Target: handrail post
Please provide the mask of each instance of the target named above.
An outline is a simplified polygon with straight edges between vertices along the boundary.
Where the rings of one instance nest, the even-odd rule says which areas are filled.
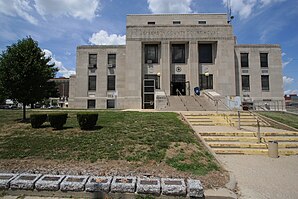
[[[240,120],[240,111],[238,111],[238,128],[236,129],[240,130],[241,129]]]
[[[218,98],[216,101],[216,114],[218,114]]]
[[[258,143],[261,143],[260,128],[260,123],[258,118],[257,121],[257,133]]]

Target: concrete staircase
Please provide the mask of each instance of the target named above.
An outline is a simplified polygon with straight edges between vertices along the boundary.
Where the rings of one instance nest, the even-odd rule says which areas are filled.
[[[298,155],[298,132],[294,131],[290,131],[271,128],[265,120],[260,119],[261,131],[261,143],[258,143],[257,133],[257,119],[248,112],[241,112],[240,116],[241,130],[237,130],[238,122],[238,114],[236,113],[228,112],[220,114],[191,113],[184,113],[183,115],[185,119],[196,131],[213,150],[216,154],[235,154],[258,155],[268,155],[268,141],[278,141],[279,155]]]
[[[166,108],[162,109],[164,111],[213,111],[215,110],[215,106],[203,96],[168,96],[169,104]]]
[[[234,154],[257,155],[268,155],[268,141],[278,141],[279,155],[298,155],[298,132],[267,132],[261,133],[261,143],[257,143],[257,134],[254,132],[205,132],[200,134],[208,145],[211,147],[216,154]]]

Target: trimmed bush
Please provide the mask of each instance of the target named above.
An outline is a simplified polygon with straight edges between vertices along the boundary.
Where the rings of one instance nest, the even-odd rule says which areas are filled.
[[[49,121],[51,126],[55,129],[63,129],[63,125],[66,123],[68,115],[67,113],[53,113],[48,115],[49,117]]]
[[[40,128],[44,122],[45,122],[47,118],[47,114],[31,114],[30,116],[30,120],[32,128]]]
[[[98,113],[77,113],[77,120],[81,129],[84,130],[90,130],[94,128],[97,122],[98,118]]]

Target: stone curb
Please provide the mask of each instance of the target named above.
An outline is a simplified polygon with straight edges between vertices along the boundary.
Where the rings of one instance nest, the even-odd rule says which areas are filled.
[[[204,194],[201,182],[198,180],[188,179],[186,184],[185,179],[169,178],[160,178],[154,177],[150,178],[146,177],[122,176],[116,176],[112,177],[106,176],[95,176],[53,175],[31,174],[26,173],[18,174],[0,173],[0,190],[7,191],[23,191],[27,190],[28,193],[35,194],[33,193],[49,192],[53,195],[60,192],[65,193],[69,193],[88,194],[86,193],[92,194],[92,192],[95,194],[127,194],[152,194],[160,197],[175,196],[204,198]]]

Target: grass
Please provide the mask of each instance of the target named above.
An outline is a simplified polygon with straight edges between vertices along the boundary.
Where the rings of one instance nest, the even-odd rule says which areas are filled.
[[[258,112],[261,114],[272,119],[285,124],[287,125],[298,129],[298,115],[296,115],[284,112]]]
[[[204,175],[211,171],[220,169],[209,152],[205,151],[194,135],[192,129],[187,125],[180,121],[177,114],[173,113],[126,112],[116,111],[99,111],[99,119],[95,130],[91,131],[84,131],[80,130],[76,117],[76,113],[72,111],[68,113],[68,120],[63,130],[53,130],[48,123],[44,124],[41,129],[33,129],[30,124],[18,123],[17,119],[21,117],[21,111],[0,110],[0,159],[12,159],[33,158],[42,159],[65,160],[87,161],[94,162],[98,160],[122,160],[145,163],[149,161],[154,161],[158,163],[164,162],[169,165],[179,170],[189,172],[198,175]]]

